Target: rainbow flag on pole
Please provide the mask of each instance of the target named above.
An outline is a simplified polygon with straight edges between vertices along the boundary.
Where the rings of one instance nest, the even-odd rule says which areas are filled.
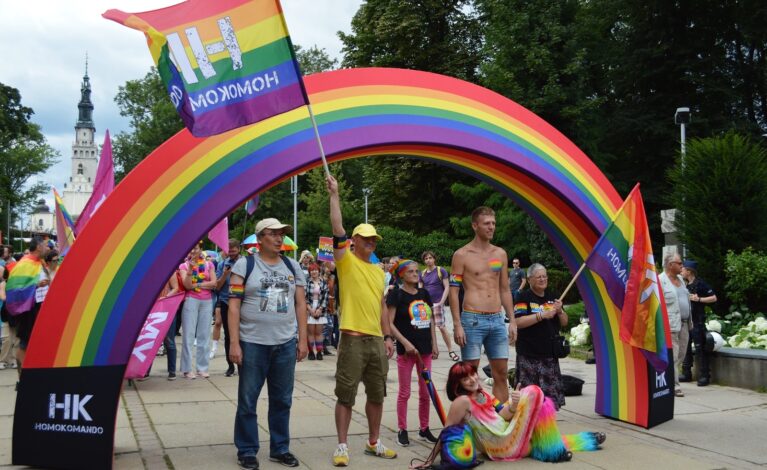
[[[59,253],[63,256],[75,241],[75,236],[74,229],[75,225],[71,216],[68,212],[58,192],[53,187],[53,191],[55,200],[55,211],[57,235],[57,242]]]
[[[35,304],[35,293],[39,280],[40,273],[42,270],[42,263],[39,258],[30,255],[26,255],[18,262],[14,266],[9,275],[6,286],[6,308],[11,315],[18,315],[32,310]]]
[[[103,17],[145,33],[150,51],[170,97],[186,126],[194,135],[200,137],[212,135],[250,124],[304,105],[308,100],[280,4],[278,0],[190,0],[170,7],[141,13],[127,13],[117,10],[108,10]]]
[[[656,271],[647,221],[638,183],[626,199],[613,220],[596,244],[585,262],[586,266],[603,279],[608,295],[615,306],[621,313],[620,336],[621,340],[640,349],[656,370],[663,371],[668,366],[667,350],[670,344],[670,333],[659,289],[658,275]]]

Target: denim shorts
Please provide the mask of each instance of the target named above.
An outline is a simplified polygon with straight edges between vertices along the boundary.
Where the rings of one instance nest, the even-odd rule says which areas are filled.
[[[461,315],[461,324],[464,330],[466,338],[466,345],[461,348],[461,355],[464,360],[476,360],[480,359],[482,346],[484,346],[488,359],[508,359],[509,350],[508,326],[504,320],[504,316],[502,312],[491,314],[480,314],[463,311]]]

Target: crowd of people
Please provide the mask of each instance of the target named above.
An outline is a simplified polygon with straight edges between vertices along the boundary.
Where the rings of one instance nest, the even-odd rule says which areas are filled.
[[[422,252],[419,261],[393,256],[375,264],[370,261],[381,237],[372,224],[358,224],[348,236],[343,222],[337,181],[328,175],[327,184],[333,240],[333,261],[321,262],[305,250],[297,261],[283,255],[283,239],[292,227],[270,217],[256,223],[257,250],[246,250],[239,240],[230,238],[228,251],[221,258],[194,245],[165,284],[160,297],[183,293],[183,301],[165,338],[161,354],[167,357],[167,380],[177,379],[177,335],[181,338],[180,374],[187,380],[210,378],[210,360],[214,357],[223,332],[227,377],[239,376],[233,439],[241,469],[257,469],[260,446],[257,402],[265,384],[268,390],[269,459],[291,468],[300,464],[290,450],[290,417],[297,362],[336,355],[335,422],[338,443],[331,458],[334,466],[349,466],[351,458],[348,433],[359,384],[364,383],[368,438],[363,453],[386,459],[397,458],[397,452],[383,444],[380,431],[390,358],[397,354],[397,445],[410,446],[408,407],[414,368],[418,379],[418,438],[441,446],[453,436],[468,435],[476,449],[492,460],[514,460],[528,456],[545,461],[567,461],[574,451],[595,450],[606,440],[603,433],[560,434],[556,426],[556,413],[565,403],[559,360],[552,342],[569,321],[561,301],[548,288],[547,267],[534,262],[525,272],[516,257],[510,264],[506,251],[491,243],[495,230],[495,212],[480,206],[472,214],[473,239],[454,253],[449,270],[439,265],[434,251]],[[21,368],[36,315],[55,276],[60,257],[50,241],[34,240],[29,245],[29,252],[16,261],[8,247],[2,247],[0,291],[4,324],[0,368]],[[697,276],[697,263],[669,254],[660,279],[670,318],[675,365],[684,369],[675,378],[675,395],[684,396],[678,383],[691,380],[692,358],[688,346],[690,336],[696,345],[698,385],[705,386],[710,380],[706,353],[703,305],[717,301],[712,289]],[[451,404],[440,439],[430,430],[430,395],[420,371],[429,369],[440,354],[438,331],[452,365],[446,387]],[[484,390],[477,373],[483,350],[492,376],[492,393]],[[516,352],[514,383],[508,383],[510,345]],[[445,317],[452,316],[452,333]]]

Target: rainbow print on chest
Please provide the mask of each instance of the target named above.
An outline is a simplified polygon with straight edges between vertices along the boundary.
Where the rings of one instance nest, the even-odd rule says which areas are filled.
[[[492,258],[488,260],[488,265],[491,271],[496,272],[500,272],[503,266],[502,261],[498,258]]]

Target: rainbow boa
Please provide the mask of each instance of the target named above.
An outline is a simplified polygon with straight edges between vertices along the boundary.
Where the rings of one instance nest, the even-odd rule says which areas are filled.
[[[565,452],[590,451],[599,449],[595,434],[588,432],[565,435],[560,434],[556,421],[556,410],[552,401],[544,396],[540,388],[533,385],[521,389],[521,398],[512,420],[507,422],[497,413],[495,404],[488,393],[489,400],[483,405],[473,401],[469,423],[478,448],[492,460],[514,461],[529,456],[535,459],[548,462],[559,462]]]
[[[6,307],[9,313],[13,315],[18,315],[30,311],[34,307],[35,301],[35,293],[42,268],[42,264],[39,259],[30,255],[26,255],[19,262],[15,264],[9,275],[6,287]]]

